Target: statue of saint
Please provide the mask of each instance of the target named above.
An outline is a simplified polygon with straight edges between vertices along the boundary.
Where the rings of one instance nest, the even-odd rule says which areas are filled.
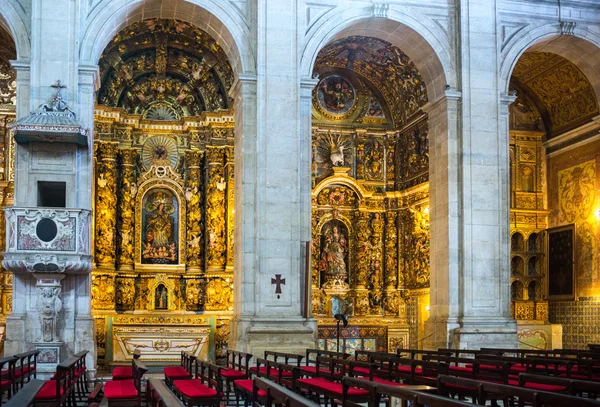
[[[325,229],[324,236],[324,244],[322,249],[319,270],[324,271],[327,276],[338,277],[347,275],[346,257],[348,250],[348,246],[346,237],[340,229],[340,225],[334,224],[334,225]]]
[[[166,287],[161,284],[157,287],[155,295],[155,309],[168,309],[168,291]]]
[[[175,263],[177,259],[175,240],[175,222],[172,215],[175,211],[172,195],[165,191],[161,190],[150,195],[144,207],[146,212],[144,229],[145,235],[142,254],[143,259],[151,263]]]

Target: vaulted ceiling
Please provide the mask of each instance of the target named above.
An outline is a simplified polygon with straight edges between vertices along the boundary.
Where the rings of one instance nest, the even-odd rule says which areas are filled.
[[[598,115],[599,109],[597,97],[588,79],[573,63],[558,55],[546,52],[525,52],[515,66],[511,80],[511,87],[519,93],[524,93],[522,100],[524,104],[530,104],[529,110],[535,115],[534,110],[538,111],[549,139],[550,138],[575,128],[591,120],[594,116]]]
[[[129,113],[140,114],[149,119],[174,120],[184,116],[194,116],[206,111],[215,111],[230,108],[231,102],[227,96],[233,82],[233,73],[225,53],[221,47],[210,35],[193,25],[181,21],[161,19],[150,19],[132,24],[121,31],[106,48],[100,60],[101,87],[97,99],[99,104],[123,108]]]
[[[332,42],[321,50],[317,57],[314,71],[319,74],[322,81],[317,88],[313,107],[318,101],[319,95],[323,99],[327,90],[332,94],[336,87],[352,85],[348,92],[354,91],[356,95],[356,103],[364,107],[355,113],[355,122],[373,122],[376,117],[382,115],[372,114],[381,111],[390,126],[400,128],[427,102],[426,86],[414,63],[398,48],[390,43],[374,37],[352,36]],[[350,84],[342,84],[340,77],[344,78]],[[322,112],[324,117],[327,118],[327,112]],[[323,81],[330,81],[324,85]],[[320,118],[317,111],[316,117]]]

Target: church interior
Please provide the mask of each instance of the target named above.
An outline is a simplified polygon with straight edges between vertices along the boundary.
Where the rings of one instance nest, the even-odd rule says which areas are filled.
[[[106,45],[99,59],[90,142],[91,176],[90,255],[92,259],[89,287],[90,314],[93,321],[93,363],[100,372],[131,364],[135,349],[142,349],[142,360],[150,365],[177,364],[183,356],[226,363],[234,346],[231,332],[239,283],[235,248],[241,235],[236,232],[236,179],[239,148],[236,134],[237,106],[232,92],[239,74],[222,42],[194,23],[155,16],[123,25]],[[386,37],[356,33],[331,40],[319,48],[312,71],[315,85],[310,94],[310,241],[304,251],[303,314],[316,321],[315,349],[349,353],[424,350],[429,339],[432,233],[430,153],[434,147],[430,132],[437,124],[429,113],[434,98],[423,74],[405,51]],[[517,325],[516,349],[587,349],[589,344],[600,343],[600,113],[598,98],[599,73],[556,51],[551,42],[526,49],[516,62],[509,79],[507,127],[509,224],[507,229],[508,257],[499,261],[509,264],[510,313]],[[15,205],[16,161],[21,160],[18,119],[17,108],[17,45],[8,28],[0,23],[0,203],[8,217],[0,216],[0,250],[10,253],[14,234],[9,207]],[[7,323],[19,298],[12,293],[23,280],[4,263],[0,271],[0,325],[2,349],[9,333]],[[59,182],[38,182],[37,206],[71,208]],[[277,273],[272,280],[277,297],[294,282]],[[42,325],[42,337],[56,335],[55,325],[47,333]],[[60,82],[53,92],[61,95]],[[37,288],[46,284],[39,276]]]

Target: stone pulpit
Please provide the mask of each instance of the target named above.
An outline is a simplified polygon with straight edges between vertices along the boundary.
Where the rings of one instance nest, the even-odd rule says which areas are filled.
[[[13,312],[7,320],[7,338],[4,352],[8,355],[37,348],[41,351],[38,360],[38,372],[53,372],[60,360],[82,350],[90,350],[89,367],[93,366],[94,352],[94,329],[89,307],[90,273],[92,269],[91,242],[91,195],[89,190],[80,190],[84,177],[91,177],[87,130],[81,125],[60,94],[62,87],[58,81],[55,95],[50,103],[42,105],[38,111],[13,123],[11,130],[17,145],[15,206],[5,209],[6,223],[6,249],[2,266],[14,273]]]

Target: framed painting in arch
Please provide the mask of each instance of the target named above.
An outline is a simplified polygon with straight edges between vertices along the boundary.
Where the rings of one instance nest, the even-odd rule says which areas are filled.
[[[547,230],[547,262],[548,300],[572,300],[575,298],[576,286],[576,279],[575,272],[576,268],[575,257],[575,224],[552,228]]]

